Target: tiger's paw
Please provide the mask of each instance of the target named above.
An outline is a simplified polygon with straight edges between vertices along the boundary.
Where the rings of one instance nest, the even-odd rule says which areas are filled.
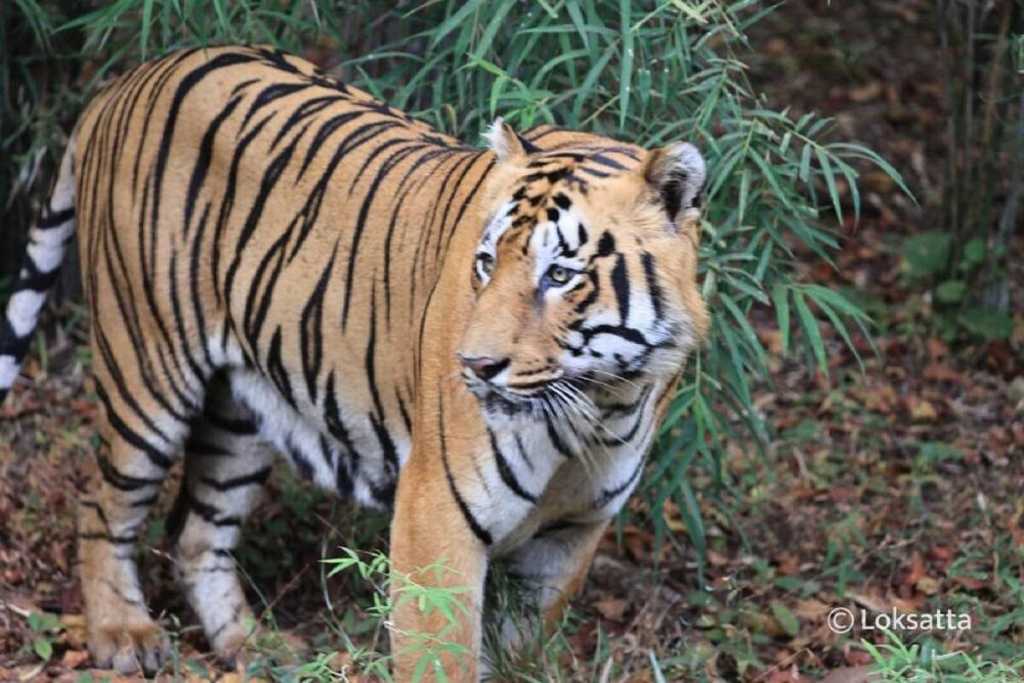
[[[150,618],[146,617],[109,625],[101,625],[89,629],[88,638],[89,648],[96,668],[111,668],[124,675],[143,673],[151,675],[157,672],[168,659],[170,652],[170,640],[162,628]]]
[[[239,622],[229,627],[213,641],[212,646],[219,659],[229,667],[245,670],[249,663],[262,659],[271,659],[282,664],[297,664],[311,648],[305,640],[294,634],[258,625],[254,627],[252,621],[247,623]]]

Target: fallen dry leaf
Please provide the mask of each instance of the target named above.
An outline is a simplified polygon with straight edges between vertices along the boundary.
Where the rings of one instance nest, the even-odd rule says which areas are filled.
[[[913,421],[933,421],[938,418],[938,412],[933,404],[927,400],[912,397],[907,400],[909,412]]]
[[[618,599],[610,598],[608,599],[600,600],[595,603],[595,607],[602,616],[611,621],[622,622],[629,605],[627,601],[623,599]]]
[[[85,650],[80,650],[68,649],[63,655],[61,659],[61,664],[66,667],[71,669],[75,669],[82,665],[85,661],[89,659],[89,653]]]
[[[820,683],[869,683],[873,681],[881,680],[881,675],[875,671],[873,666],[859,666],[837,669],[832,671],[821,680]]]

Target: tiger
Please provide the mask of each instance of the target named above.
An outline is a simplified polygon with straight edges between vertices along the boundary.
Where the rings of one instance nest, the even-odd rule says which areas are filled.
[[[170,471],[181,461],[182,484],[167,525],[180,583],[214,653],[228,663],[243,654],[255,624],[232,554],[279,453],[308,484],[390,512],[390,572],[428,587],[457,589],[464,606],[453,632],[439,611],[422,610],[391,583],[395,606],[389,627],[395,679],[410,680],[417,661],[416,634],[442,634],[469,655],[443,654],[439,660],[450,680],[478,681],[488,667],[481,654],[484,584],[490,567],[499,559],[519,578],[545,624],[555,624],[583,582],[602,534],[640,481],[648,452],[677,388],[687,358],[707,335],[708,317],[697,274],[705,161],[693,143],[676,142],[652,149],[544,124],[520,133],[499,117],[487,131],[485,146],[466,145],[282,50],[257,45],[183,49],[146,62],[113,79],[90,100],[71,133],[50,194],[33,226],[0,329],[0,401],[15,383],[47,294],[71,240],[77,240],[92,350],[91,373],[98,405],[95,475],[78,501],[77,550],[90,654],[96,667],[153,674],[169,661],[169,638],[147,609],[134,553],[140,531]]]

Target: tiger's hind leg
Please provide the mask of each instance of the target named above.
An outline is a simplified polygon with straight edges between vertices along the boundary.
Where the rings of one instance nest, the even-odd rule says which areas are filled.
[[[255,622],[237,574],[232,553],[240,538],[241,526],[259,501],[275,455],[274,451],[257,436],[257,425],[251,413],[233,399],[228,384],[218,378],[211,383],[203,416],[194,422],[191,439],[186,443],[186,475],[172,520],[172,535],[176,535],[176,553],[180,575],[189,603],[198,616],[211,647],[225,661],[232,662],[252,635]]]
[[[136,542],[149,510],[157,499],[162,484],[187,432],[187,423],[160,413],[141,396],[111,380],[104,372],[97,372],[97,390],[104,405],[107,418],[99,429],[102,445],[97,455],[99,483],[79,500],[78,539],[79,568],[87,620],[87,638],[95,665],[100,668],[112,667],[123,673],[154,672],[161,667],[169,650],[168,637],[150,615],[145,603],[136,565]]]

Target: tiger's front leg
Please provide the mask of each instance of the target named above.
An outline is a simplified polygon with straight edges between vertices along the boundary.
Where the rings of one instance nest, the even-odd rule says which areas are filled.
[[[509,573],[522,581],[528,599],[541,617],[544,635],[549,635],[558,625],[570,601],[580,590],[585,580],[597,548],[608,524],[608,520],[563,526],[559,528],[540,532],[509,556]],[[526,636],[532,632],[531,623],[517,623],[506,615],[495,615],[498,619],[502,647],[507,650],[515,650],[521,646]]]
[[[401,683],[412,680],[418,666],[426,665],[425,681],[437,680],[436,669],[441,667],[448,681],[475,683],[478,679],[478,661],[480,650],[483,589],[487,568],[487,549],[471,528],[450,487],[458,475],[445,469],[441,454],[423,450],[412,453],[401,474],[397,491],[390,540],[392,614],[391,639],[395,680]],[[416,596],[421,589],[451,592],[463,607],[452,609],[458,622],[452,623],[439,609],[421,608]]]

